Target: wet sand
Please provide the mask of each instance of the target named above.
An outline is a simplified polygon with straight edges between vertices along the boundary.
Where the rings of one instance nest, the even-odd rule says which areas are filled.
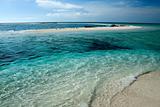
[[[121,92],[117,94],[112,98],[110,106],[113,107],[160,107],[160,72],[149,72],[151,73],[144,74],[136,78],[138,79],[135,81],[127,87]]]

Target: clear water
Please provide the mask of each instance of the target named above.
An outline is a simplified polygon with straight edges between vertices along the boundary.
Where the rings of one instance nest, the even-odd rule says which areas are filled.
[[[1,27],[5,25],[0,23],[0,96],[0,107],[85,107],[96,106],[94,102],[108,103],[109,100],[114,94],[127,85],[139,74],[150,71],[158,71],[160,68],[160,25],[140,24],[130,24],[135,25],[142,26],[142,29],[114,31],[86,31],[47,33],[42,33],[36,32],[32,33],[26,32],[21,32],[19,30],[56,28],[55,26],[60,26],[55,23],[32,23],[35,25],[24,23],[26,24],[16,24],[17,27],[13,28],[9,23],[6,27]],[[82,27],[87,23],[80,23],[76,24],[70,23],[65,24],[61,23],[60,28],[64,28],[72,26]],[[12,32],[9,30],[16,30],[16,32]],[[99,23],[103,25],[107,23]],[[93,23],[89,23],[91,26]]]
[[[35,29],[33,30],[40,29],[50,29],[65,28],[76,28],[88,26],[99,27],[103,27],[111,25],[106,23],[102,24],[103,23],[68,23],[64,22],[66,23],[60,22],[38,22],[40,23],[36,22],[38,23],[1,23],[0,26],[0,31],[14,31],[27,30],[31,30]]]

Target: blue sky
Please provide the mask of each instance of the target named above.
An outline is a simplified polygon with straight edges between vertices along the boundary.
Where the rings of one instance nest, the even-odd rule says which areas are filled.
[[[58,21],[89,21],[94,21],[117,22],[149,22],[160,23],[160,0],[1,0],[0,3],[0,22],[33,22],[46,21],[44,22],[51,21],[55,22]]]

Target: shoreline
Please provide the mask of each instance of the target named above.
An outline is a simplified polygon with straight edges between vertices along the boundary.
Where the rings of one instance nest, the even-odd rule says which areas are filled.
[[[159,94],[160,86],[160,72],[147,72],[142,74],[141,74],[135,77],[136,79],[132,82],[120,92],[113,96],[110,102],[110,107],[159,107],[160,105],[160,92]]]
[[[143,27],[137,26],[122,26],[120,27],[95,27],[87,28],[83,27],[79,28],[64,28],[50,29],[43,29],[29,30],[23,30],[19,32],[22,32],[37,33],[41,33],[56,32],[63,32],[78,31],[106,31],[121,30],[126,30],[139,29]]]

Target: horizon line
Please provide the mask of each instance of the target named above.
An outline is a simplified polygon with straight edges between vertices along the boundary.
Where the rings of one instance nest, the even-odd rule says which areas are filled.
[[[127,22],[119,21],[121,22],[117,21],[118,22],[114,21],[116,22],[112,21],[114,22],[108,21],[89,21],[91,22],[87,21],[89,22],[85,21],[56,21],[58,22],[54,21],[32,21],[34,22],[30,21],[31,22],[27,21],[29,22],[25,22],[21,21],[23,22],[0,22],[0,24],[13,24],[11,23],[15,24],[13,23],[17,24],[20,23],[18,24],[29,23],[124,23],[128,24],[126,23],[140,24],[160,24],[160,22],[131,22],[125,21]]]

